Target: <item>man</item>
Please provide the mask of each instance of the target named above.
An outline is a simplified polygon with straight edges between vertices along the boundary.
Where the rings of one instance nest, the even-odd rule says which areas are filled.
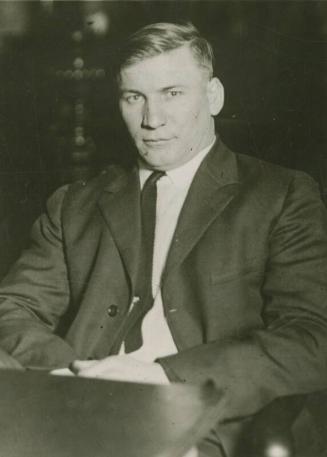
[[[75,375],[149,382],[178,382],[201,383],[211,378],[222,392],[221,410],[227,426],[219,425],[216,432],[203,444],[203,455],[218,456],[221,448],[229,449],[228,422],[246,419],[277,396],[313,391],[326,387],[327,301],[327,219],[316,186],[307,175],[268,164],[250,157],[232,153],[215,134],[214,119],[223,106],[224,94],[222,84],[212,73],[212,49],[191,24],[152,24],[135,33],[121,51],[118,74],[121,114],[138,152],[138,165],[129,170],[113,167],[88,183],[76,183],[58,190],[48,201],[47,210],[33,226],[31,247],[23,253],[2,284],[0,311],[0,346],[25,367],[43,367],[51,370],[68,367]]]

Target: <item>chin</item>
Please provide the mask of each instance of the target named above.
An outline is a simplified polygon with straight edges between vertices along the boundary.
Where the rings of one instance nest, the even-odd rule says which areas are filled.
[[[165,167],[165,165],[169,166],[169,164],[166,159],[168,155],[168,152],[160,152],[146,151],[141,153],[141,155],[143,159],[149,166],[157,168],[161,167]]]
[[[167,164],[160,163],[146,160],[145,158],[144,160],[145,162],[148,167],[148,168],[160,171],[166,171],[170,169],[171,167]]]

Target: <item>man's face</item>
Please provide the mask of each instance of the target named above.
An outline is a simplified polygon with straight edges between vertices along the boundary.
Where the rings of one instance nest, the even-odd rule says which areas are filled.
[[[197,63],[189,47],[183,46],[175,50],[151,57],[122,69],[120,76],[120,106],[122,117],[137,148],[140,156],[150,168],[160,170],[169,170],[177,167],[187,162],[205,147],[209,145],[214,139],[214,126],[213,115],[218,114],[223,105],[223,89],[218,79],[214,78],[209,81],[208,72]]]

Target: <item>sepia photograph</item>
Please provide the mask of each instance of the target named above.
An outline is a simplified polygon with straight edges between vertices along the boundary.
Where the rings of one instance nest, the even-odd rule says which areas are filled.
[[[0,411],[0,457],[327,457],[327,1],[167,0],[130,1],[0,0]]]

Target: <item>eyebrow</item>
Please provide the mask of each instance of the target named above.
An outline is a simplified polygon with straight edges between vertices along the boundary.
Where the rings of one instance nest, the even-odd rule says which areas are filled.
[[[159,90],[162,91],[166,91],[179,88],[184,88],[187,86],[180,84],[176,84],[174,85],[168,86],[161,89]]]
[[[181,84],[176,84],[174,85],[166,86],[157,90],[160,92],[164,92],[175,89],[185,89],[186,87],[185,85]],[[131,89],[125,88],[127,89],[120,89],[120,94],[122,95],[128,93],[132,93],[141,95],[145,95],[140,91],[135,89]]]
[[[142,92],[138,91],[139,90],[129,89],[120,89],[119,93],[122,95],[122,94],[131,93],[142,95],[143,95]]]

